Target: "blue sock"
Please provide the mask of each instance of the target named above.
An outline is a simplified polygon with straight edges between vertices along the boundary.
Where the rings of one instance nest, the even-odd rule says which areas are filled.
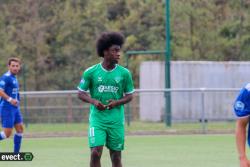
[[[21,145],[22,139],[22,133],[16,133],[14,136],[14,153],[19,153]]]
[[[6,138],[6,136],[4,132],[2,132],[4,131],[0,132],[0,140],[2,140]]]

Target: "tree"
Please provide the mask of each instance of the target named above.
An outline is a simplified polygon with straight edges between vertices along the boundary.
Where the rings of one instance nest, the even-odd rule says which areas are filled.
[[[16,56],[21,58],[27,68],[26,78],[28,90],[51,90],[74,89],[78,83],[82,71],[91,65],[100,61],[95,50],[95,41],[99,34],[104,31],[121,31],[126,36],[126,42],[124,47],[124,51],[131,50],[164,50],[165,46],[165,1],[161,0],[108,0],[104,1],[98,0],[94,1],[88,0],[6,0],[0,2],[0,72],[3,73],[6,69],[6,59],[11,56]],[[238,1],[232,0],[175,0],[171,2],[171,36],[172,60],[211,60],[215,61],[240,60],[249,60],[250,28],[250,23],[248,22],[250,15],[250,0],[244,0]],[[137,56],[133,57],[129,67],[133,74],[135,81],[138,86],[139,71],[138,67],[140,62],[146,60],[163,60],[165,56],[151,57]]]

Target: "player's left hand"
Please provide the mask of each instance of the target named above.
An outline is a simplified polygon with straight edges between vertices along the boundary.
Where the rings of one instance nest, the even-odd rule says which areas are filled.
[[[112,99],[110,100],[108,100],[108,105],[106,105],[106,109],[110,110],[111,109],[118,105],[117,101]]]

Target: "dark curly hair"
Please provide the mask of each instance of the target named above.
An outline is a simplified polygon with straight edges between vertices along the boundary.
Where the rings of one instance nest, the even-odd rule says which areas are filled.
[[[123,45],[125,40],[123,35],[121,33],[117,32],[103,32],[99,37],[96,42],[96,47],[97,53],[99,57],[104,57],[104,50],[108,49],[109,48],[113,45],[119,45],[121,48],[122,46]]]

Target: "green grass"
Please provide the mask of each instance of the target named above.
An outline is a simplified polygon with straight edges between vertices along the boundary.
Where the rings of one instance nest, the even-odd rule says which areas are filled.
[[[166,136],[127,136],[125,149],[123,152],[123,164],[127,167],[206,167],[233,167],[238,166],[237,154],[236,153],[234,137],[233,135],[168,135]],[[68,138],[54,138],[24,139],[22,151],[33,152],[35,157],[32,162],[0,162],[0,166],[9,167],[45,167],[43,166],[52,167],[89,167],[89,149],[87,143],[87,138],[83,137],[75,138],[77,137],[70,137]],[[6,140],[0,142],[0,151],[12,151],[12,140]],[[111,167],[107,149],[105,149],[102,159],[102,167]]]
[[[201,123],[173,123],[172,127],[168,127],[163,123],[141,122],[131,122],[130,126],[126,126],[126,132],[128,133],[143,132],[149,131],[154,132],[162,132],[179,133],[183,133],[202,132],[202,127]],[[86,123],[72,123],[68,124],[29,124],[27,128],[25,130],[26,133],[36,134],[37,133],[45,133],[66,132],[74,132],[85,133],[87,132],[88,124]],[[206,124],[206,130],[214,132],[224,132],[233,131],[235,127],[235,122],[210,122]]]

